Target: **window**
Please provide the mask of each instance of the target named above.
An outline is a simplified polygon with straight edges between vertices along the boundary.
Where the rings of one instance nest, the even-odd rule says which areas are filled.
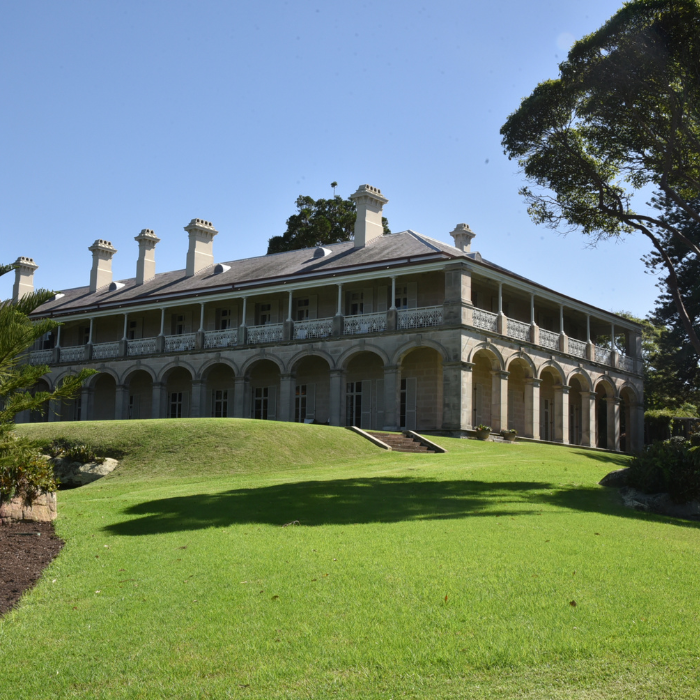
[[[226,330],[232,327],[232,311],[229,309],[217,309],[217,315],[216,330]]]
[[[79,344],[85,345],[89,343],[90,337],[90,326],[83,326],[79,328],[78,334],[79,340]]]
[[[132,340],[136,338],[136,336],[138,325],[138,321],[128,321],[127,339]]]
[[[346,426],[360,426],[362,422],[362,381],[356,382],[348,382],[346,386]]]
[[[170,418],[181,418],[183,414],[183,392],[174,392],[170,394],[169,415]]]
[[[228,390],[214,390],[212,393],[212,416],[220,418],[223,417],[228,417]]]
[[[41,350],[42,349],[46,350],[47,349],[53,349],[55,342],[55,337],[53,332],[48,332],[43,338],[41,342],[42,346]]]
[[[397,285],[396,288],[395,305],[396,309],[401,310],[408,309],[408,288],[406,285],[402,286]],[[404,425],[403,423],[400,425]]]
[[[73,413],[73,420],[77,421],[81,421],[82,411],[82,396],[78,395],[74,402]]]
[[[363,297],[363,292],[350,292],[350,305],[349,315],[359,315],[363,314],[364,310]]]
[[[304,298],[302,299],[295,299],[296,310],[295,319],[297,321],[303,321],[309,319],[310,305],[310,298]]]
[[[172,318],[172,335],[180,335],[184,334],[185,330],[185,318],[184,314],[174,314]]]
[[[307,385],[297,385],[295,393],[295,422],[302,422],[306,419],[307,401]]]
[[[270,302],[266,304],[259,304],[259,325],[264,325],[272,323],[272,306]]]
[[[405,428],[406,424],[406,418],[407,396],[407,380],[404,378],[401,379],[400,394],[400,420],[399,425]]]
[[[253,417],[256,419],[265,420],[268,418],[269,402],[269,387],[262,387],[254,389],[254,406]]]

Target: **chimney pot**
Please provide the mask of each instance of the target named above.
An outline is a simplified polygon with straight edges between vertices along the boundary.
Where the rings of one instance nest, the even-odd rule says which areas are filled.
[[[13,287],[13,302],[17,302],[25,296],[34,292],[34,286],[33,279],[34,271],[39,267],[31,257],[19,256],[15,262],[15,279]]]
[[[143,229],[134,239],[139,243],[139,254],[137,262],[135,285],[139,286],[155,277],[155,246],[160,240],[156,235],[153,230],[147,229]]]
[[[383,235],[382,211],[384,206],[389,200],[381,194],[381,190],[368,184],[363,184],[350,197],[356,204],[357,216],[354,229],[354,248],[361,248]]]
[[[469,226],[467,223],[461,223],[456,225],[455,229],[450,234],[453,238],[455,242],[455,247],[464,252],[471,252],[471,242],[476,235]]]
[[[189,277],[193,276],[202,270],[214,264],[213,249],[213,238],[218,232],[213,226],[211,222],[198,218],[192,220],[184,229],[189,233],[189,247],[186,262],[186,276]]]

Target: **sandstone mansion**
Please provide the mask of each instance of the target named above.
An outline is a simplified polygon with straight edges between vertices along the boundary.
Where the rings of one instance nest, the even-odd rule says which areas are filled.
[[[352,196],[358,207],[354,241],[217,264],[212,246],[217,232],[211,222],[195,218],[184,228],[190,238],[185,269],[156,273],[155,250],[160,238],[146,228],[139,235],[135,278],[113,281],[111,260],[117,251],[106,239],[90,245],[93,261],[88,285],[62,291],[33,314],[58,320],[62,325],[29,353],[28,362],[50,366],[41,388],[52,388],[64,376],[86,366],[97,369],[74,402],[50,406],[44,414],[18,416],[22,422],[151,418],[228,417],[307,422],[390,430],[408,428],[429,433],[466,436],[479,424],[489,424],[494,431],[514,427],[521,437],[628,451],[641,448],[643,437],[641,328],[633,322],[558,293],[488,261],[472,250],[473,231],[461,223],[451,233],[455,245],[448,245],[410,230],[383,236],[382,209],[387,200],[378,189],[364,184]],[[34,260],[22,257],[17,260],[14,298],[33,290]]]

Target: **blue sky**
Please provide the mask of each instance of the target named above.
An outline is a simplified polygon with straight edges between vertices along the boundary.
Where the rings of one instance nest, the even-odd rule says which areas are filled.
[[[222,261],[265,254],[268,237],[282,233],[298,194],[327,198],[333,179],[344,197],[366,182],[380,188],[390,201],[384,209],[393,232],[409,228],[447,242],[455,223],[468,222],[477,234],[473,247],[486,258],[559,291],[608,310],[627,310],[643,317],[652,308],[657,289],[639,259],[649,248],[641,237],[603,243],[593,250],[579,233],[563,237],[530,221],[518,190],[524,180],[500,146],[499,127],[538,82],[555,76],[570,43],[602,25],[622,4],[606,0],[539,2],[363,2],[156,2],[39,2],[3,3],[0,85],[2,90],[0,200],[4,225],[0,246],[0,262],[11,262],[19,255],[32,256],[39,265],[35,284],[57,290],[87,284],[92,257],[87,248],[97,238],[109,239],[119,251],[114,259],[115,280],[134,276],[137,253],[136,234],[149,227],[162,239],[156,250],[158,271],[184,268],[188,237],[183,228],[194,216],[212,221],[220,232],[214,243],[215,259]],[[12,275],[0,278],[0,298],[11,295]]]

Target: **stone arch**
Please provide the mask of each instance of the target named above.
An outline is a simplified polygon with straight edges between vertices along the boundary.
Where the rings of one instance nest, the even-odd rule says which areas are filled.
[[[538,378],[540,379],[540,435],[542,440],[561,442],[568,440],[568,431],[565,427],[565,384],[565,373],[559,364],[551,359],[543,363],[539,368]]]
[[[290,373],[295,372],[298,365],[305,359],[311,357],[319,357],[327,362],[330,370],[336,369],[335,361],[331,355],[324,350],[318,349],[304,349],[293,356],[287,363],[286,371]]]
[[[619,405],[616,386],[610,375],[602,375],[594,382],[596,398],[595,415],[596,420],[595,431],[595,446],[615,450],[619,444]]]
[[[618,394],[621,398],[623,392],[629,392],[633,401],[633,405],[641,405],[641,401],[639,395],[638,389],[634,385],[629,382],[624,382],[619,389]]]
[[[614,379],[608,374],[602,374],[594,381],[594,385],[596,389],[602,384],[607,386],[610,390],[612,397],[618,397],[619,395],[618,389]]]
[[[139,365],[133,365],[124,370],[121,377],[120,383],[127,386],[132,376],[135,372],[141,371],[146,372],[151,378],[152,382],[156,382],[157,374],[150,366],[143,364]]]
[[[322,424],[329,424],[331,415],[331,371],[335,364],[332,357],[323,351],[319,352],[313,351],[298,353],[288,364],[289,371],[293,376],[291,387],[292,403],[290,416],[292,421],[297,422],[311,421]],[[335,396],[335,402],[339,401],[341,396]]]
[[[491,343],[480,343],[472,348],[468,361],[473,364],[475,356],[480,353],[485,353],[492,356],[491,361],[493,371],[494,370],[505,370],[505,363],[502,353]]]
[[[547,360],[539,366],[537,378],[544,379],[544,374],[547,370],[551,370],[553,374],[555,374],[559,380],[559,384],[565,384],[566,374],[560,364],[553,360]]]
[[[53,405],[54,412],[52,420],[57,421],[76,421],[81,420],[84,411],[82,388],[72,398],[55,401]],[[68,369],[64,371],[54,379],[52,391],[66,378],[77,374],[77,371]],[[83,385],[87,385],[86,381]]]
[[[222,357],[218,359],[214,358],[207,361],[202,365],[200,367],[195,378],[197,380],[206,382],[207,376],[214,366],[219,365],[227,365],[233,372],[234,376],[239,376],[240,372],[236,363],[232,359]]]
[[[285,366],[282,360],[275,355],[267,352],[264,354],[258,354],[254,355],[244,362],[240,369],[240,372],[237,376],[249,378],[251,368],[257,363],[267,360],[276,364],[280,374],[285,373]]]
[[[288,405],[281,404],[291,401],[291,396],[281,396],[281,380],[284,367],[278,357],[267,355],[253,358],[244,364],[241,370],[246,378],[244,404],[244,416],[264,420],[277,420],[285,418]]]
[[[509,357],[507,363],[508,376],[507,381],[507,407],[508,425],[502,427],[516,430],[519,435],[526,435],[532,438],[533,432],[532,422],[533,418],[532,404],[533,396],[533,381],[537,373],[534,363],[530,357],[524,353],[518,352]]]
[[[441,428],[443,417],[443,363],[445,356],[435,344],[416,343],[400,356],[398,380],[399,398],[398,411],[399,427],[416,430],[436,430]],[[382,406],[387,398],[378,396]]]
[[[91,387],[93,391],[92,396],[92,409],[90,418],[94,420],[114,420],[116,417],[116,395],[118,383],[118,377],[116,372],[104,369],[98,374],[91,377],[93,380]]]
[[[363,347],[358,346],[354,346],[343,352],[336,362],[336,368],[340,368],[347,370],[349,364],[352,360],[353,356],[359,353],[366,352],[375,354],[380,358],[384,366],[390,365],[389,357],[383,349],[373,344],[365,343]]]
[[[399,365],[402,361],[405,355],[415,349],[422,348],[431,348],[436,351],[440,355],[442,362],[450,361],[450,356],[448,350],[440,343],[428,339],[424,339],[420,341],[414,340],[404,344],[395,352],[391,358],[391,364],[395,365]]]
[[[580,368],[576,368],[571,371],[566,379],[566,384],[570,386],[573,379],[578,379],[581,384],[583,389],[590,392],[594,391],[594,384],[589,374]]]
[[[158,377],[158,383],[167,383],[169,376],[177,369],[183,369],[190,373],[190,380],[194,380],[197,374],[193,366],[186,362],[178,361],[173,361],[160,370]]]
[[[194,390],[200,392],[200,415],[206,417],[227,418],[233,416],[234,405],[235,380],[238,375],[236,365],[231,361],[222,359],[209,361],[199,371],[199,383]]]
[[[530,372],[529,378],[533,378],[537,377],[537,368],[532,358],[527,354],[519,351],[509,356],[506,361],[505,364],[507,371],[510,371],[512,363],[519,360],[527,366]]]
[[[96,383],[101,375],[106,374],[112,377],[117,385],[120,383],[120,377],[116,371],[109,367],[100,367],[97,374],[90,376],[84,386],[90,389],[94,389]]]

